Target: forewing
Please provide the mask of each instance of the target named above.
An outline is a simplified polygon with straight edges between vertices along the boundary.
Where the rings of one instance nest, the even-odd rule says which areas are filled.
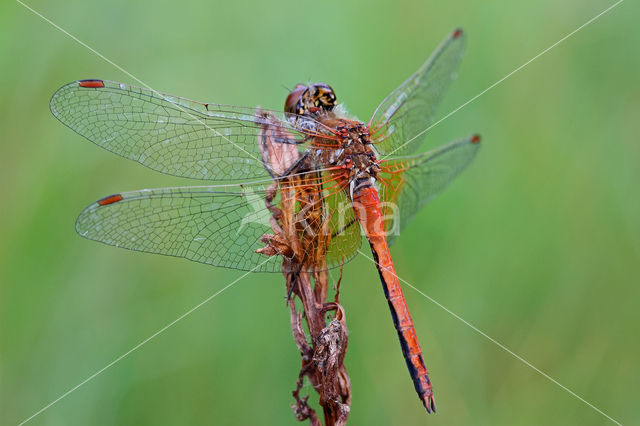
[[[281,260],[278,256],[269,257],[254,252],[265,245],[259,241],[263,234],[272,232],[269,222],[271,214],[264,206],[264,188],[260,186],[237,186],[226,187],[214,186],[171,188],[136,191],[113,195],[90,205],[79,216],[76,223],[76,231],[84,237],[111,245],[133,250],[179,257],[211,265],[258,272],[275,272],[281,269]]]
[[[377,148],[382,155],[401,154],[409,154],[415,150],[429,126],[434,122],[436,110],[446,90],[454,78],[464,50],[464,36],[461,29],[451,33],[447,38],[415,73],[401,85],[388,95],[375,111],[370,122],[375,143]]]
[[[382,170],[379,176],[381,198],[383,202],[383,212],[385,216],[385,229],[388,234],[389,243],[395,238],[414,215],[437,194],[472,161],[479,147],[480,137],[475,135],[464,139],[450,143],[439,148],[423,154],[408,157],[385,160],[382,164]]]
[[[304,150],[305,130],[296,131],[295,116],[285,117],[284,113],[264,112],[257,108],[252,108],[200,103],[150,90],[125,84],[103,80],[84,80],[67,84],[58,90],[51,99],[50,108],[55,117],[81,135],[105,149],[137,162],[162,173],[196,179],[223,181],[266,177],[270,174],[263,163],[258,138],[273,133],[288,133],[293,139],[281,141]],[[317,124],[312,118],[304,118],[304,125],[309,129]],[[282,140],[274,135],[273,140]]]

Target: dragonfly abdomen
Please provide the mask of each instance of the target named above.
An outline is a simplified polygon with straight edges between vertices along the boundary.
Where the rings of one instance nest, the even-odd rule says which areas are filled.
[[[397,276],[392,261],[383,228],[383,219],[380,201],[376,190],[372,185],[356,191],[353,196],[354,207],[357,216],[368,238],[378,270],[385,295],[399,339],[403,354],[417,393],[428,412],[435,411],[435,403],[432,388],[415,329]]]

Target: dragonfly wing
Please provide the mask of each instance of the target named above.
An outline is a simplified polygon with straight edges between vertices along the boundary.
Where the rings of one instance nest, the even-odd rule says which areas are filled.
[[[275,272],[281,269],[281,259],[276,256],[269,258],[254,251],[264,246],[259,240],[263,234],[272,232],[269,221],[271,214],[264,206],[264,186],[233,186],[213,186],[170,188],[136,191],[113,195],[90,205],[79,216],[76,223],[76,231],[85,238],[128,249],[185,258],[206,264],[256,272]]]
[[[272,139],[281,142],[280,134],[291,134],[301,140],[306,136],[294,128],[293,121],[282,113],[264,112],[258,108],[252,108],[200,103],[150,90],[125,84],[103,80],[84,80],[67,84],[58,90],[51,99],[50,108],[55,117],[81,135],[105,149],[166,174],[205,180],[234,180],[266,177],[270,174],[263,163],[257,139],[272,131],[279,134]],[[304,121],[307,128],[313,120],[305,117]],[[292,144],[290,139],[282,143]]]
[[[267,184],[186,187],[156,189],[127,192],[106,197],[88,206],[79,216],[76,223],[76,230],[83,237],[107,244],[132,250],[178,257],[216,266],[258,272],[280,272],[282,267],[282,259],[278,256],[269,257],[255,252],[266,245],[260,240],[263,235],[273,233],[270,221],[272,214],[265,206]],[[342,190],[331,181],[332,187],[324,190],[322,200],[327,231],[330,235],[326,252],[326,264],[328,268],[336,267],[352,259],[356,254],[361,242],[359,225],[356,220],[349,200]],[[272,201],[276,206],[280,201],[280,194]]]
[[[326,194],[324,200],[330,238],[326,257],[329,267],[344,264],[356,256],[362,242],[361,232],[361,228],[354,211],[351,201],[341,186],[336,186],[325,190]]]
[[[422,139],[423,134],[434,121],[436,109],[450,83],[455,77],[464,49],[464,36],[461,29],[451,33],[447,38],[415,73],[401,85],[388,95],[377,108],[370,122],[376,146],[382,155],[403,154],[408,154],[414,151]]]
[[[415,214],[437,194],[472,161],[480,145],[480,137],[475,135],[464,139],[453,142],[426,153],[408,157],[385,160],[382,164],[382,170],[378,177],[382,187],[380,191],[383,204],[383,212],[385,216],[385,228],[390,243]]]

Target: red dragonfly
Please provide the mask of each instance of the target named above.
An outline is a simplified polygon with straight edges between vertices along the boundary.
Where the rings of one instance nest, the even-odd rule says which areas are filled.
[[[83,237],[123,248],[180,257],[217,266],[259,272],[282,271],[276,256],[264,257],[264,236],[272,231],[272,211],[264,200],[279,203],[271,188],[296,175],[304,183],[295,189],[297,199],[295,230],[308,244],[307,250],[322,254],[324,268],[338,267],[355,256],[361,245],[361,228],[372,250],[404,356],[416,390],[428,413],[436,410],[432,389],[417,335],[387,246],[414,214],[471,162],[478,148],[479,137],[475,134],[425,153],[411,155],[434,120],[435,109],[455,74],[463,52],[464,38],[461,30],[454,30],[418,70],[382,101],[366,124],[350,117],[336,101],[334,90],[326,84],[297,85],[287,98],[284,112],[208,103],[200,103],[142,88],[104,80],[82,80],[65,85],[54,94],[50,103],[52,113],[63,123],[102,148],[166,174],[201,180],[238,183],[141,190],[107,196],[88,206],[77,219],[76,230]],[[319,252],[315,230],[324,230],[323,249]],[[315,212],[316,227],[308,224],[310,208]]]

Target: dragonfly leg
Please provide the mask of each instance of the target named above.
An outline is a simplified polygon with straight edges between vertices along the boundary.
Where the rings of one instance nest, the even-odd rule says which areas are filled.
[[[287,293],[286,300],[290,300],[293,293],[295,287],[298,282],[296,278],[300,273],[302,269],[302,264],[300,264],[297,269],[296,273],[293,276],[291,281],[291,285]]]

